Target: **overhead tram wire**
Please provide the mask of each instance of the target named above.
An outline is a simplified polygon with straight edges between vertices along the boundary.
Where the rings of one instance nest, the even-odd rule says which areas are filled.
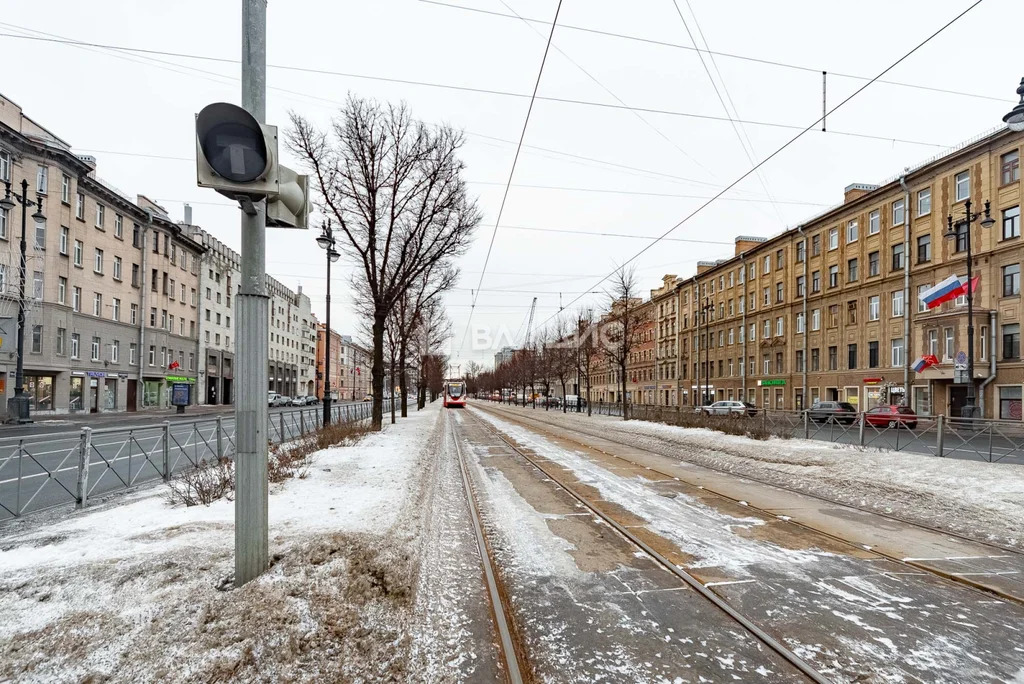
[[[717,51],[705,50],[687,45],[622,33],[563,23],[560,28],[568,30],[653,45],[689,51],[702,52],[715,56],[741,61],[811,73],[820,75],[822,68],[812,67],[745,55]],[[866,76],[830,71],[828,75],[838,77],[864,81],[871,80],[878,83],[945,94],[1006,103],[1016,103],[1016,101],[1005,98],[904,82],[876,79]],[[436,6],[508,19],[521,19],[526,22],[547,24],[544,20],[514,16],[510,14],[435,0],[417,0],[422,3]]]
[[[532,104],[535,100],[579,106],[638,112],[702,120],[728,122],[730,118],[649,107],[641,107],[568,98],[531,95],[501,90],[368,75],[292,66],[268,64],[268,68],[360,79],[437,88],[518,98],[530,98]],[[822,135],[836,135],[929,147],[946,148],[950,145],[938,143],[897,138],[889,136],[830,129]],[[0,37],[7,37],[130,52],[140,51],[139,49],[66,39],[23,35],[0,32]],[[735,119],[740,123],[777,129],[801,130],[802,126],[780,123]],[[335,104],[338,102],[298,92],[267,86],[271,89]],[[179,53],[166,53],[171,56],[183,58],[210,59],[220,62],[231,61],[224,58],[207,58],[202,56]],[[228,77],[179,65],[174,65],[223,78]],[[147,55],[161,51],[146,50]]]
[[[562,0],[559,0],[547,40],[530,101],[504,192],[490,240],[477,288],[477,294],[474,295],[472,307],[475,308],[479,290],[482,285],[486,272],[503,212],[508,196],[515,170],[528,126],[530,118],[541,80],[562,4]],[[472,320],[473,309],[471,308],[463,338],[460,344],[459,354],[462,353]]]
[[[807,133],[813,129],[825,118],[839,109],[887,73],[903,62],[935,38],[984,1],[975,0],[969,6],[912,48],[880,72],[877,76],[866,83],[826,112],[796,135],[751,168],[744,172],[716,195],[705,202],[615,269],[604,276],[589,289],[597,289],[611,276],[634,261],[717,200],[720,197],[754,173],[761,167],[780,154]],[[568,303],[568,307],[583,298],[581,294]],[[553,316],[543,322],[547,323]]]

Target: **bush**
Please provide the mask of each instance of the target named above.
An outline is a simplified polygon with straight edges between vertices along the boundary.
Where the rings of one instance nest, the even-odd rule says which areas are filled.
[[[207,505],[226,496],[230,499],[234,489],[234,464],[231,459],[222,458],[215,461],[201,461],[197,467],[181,471],[172,476],[168,484],[170,490],[169,499],[172,504],[182,503],[186,506]]]
[[[691,407],[682,407],[678,411],[674,408],[652,407],[633,408],[632,418],[691,428],[703,428],[759,440],[766,440],[772,437],[791,438],[790,430],[784,426],[776,426],[766,423],[760,414],[754,417],[727,415],[709,415],[697,412]]]

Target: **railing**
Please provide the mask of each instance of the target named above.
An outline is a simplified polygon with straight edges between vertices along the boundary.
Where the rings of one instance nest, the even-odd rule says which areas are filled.
[[[167,481],[177,471],[222,458],[233,458],[236,447],[234,415],[194,421],[170,421],[138,427],[99,429],[84,427],[78,432],[36,434],[0,439],[0,521],[72,502],[80,509],[88,505],[89,499],[157,480]],[[322,427],[322,405],[273,412],[269,415],[268,441],[281,444],[299,438]],[[332,421],[345,423],[365,420],[371,416],[372,405],[368,403],[332,405]],[[384,400],[385,415],[390,409],[390,400]]]

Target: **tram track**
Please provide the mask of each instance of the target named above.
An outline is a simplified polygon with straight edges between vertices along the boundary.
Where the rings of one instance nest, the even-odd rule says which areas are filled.
[[[808,497],[833,505],[849,508],[928,532],[951,537],[992,550],[993,555],[1009,554],[1024,560],[1024,553],[1014,548],[981,540],[939,528],[818,495],[701,463],[697,464],[614,438],[605,432],[599,434],[574,427],[568,427],[532,416],[510,415],[506,412],[488,412],[550,436],[602,454],[666,477],[675,479],[731,502],[739,503],[770,518],[780,519],[784,522],[860,550],[866,550],[880,557],[929,574],[956,585],[980,592],[988,596],[1024,605],[1024,598],[1003,591],[957,573],[947,572],[923,562],[884,552],[859,540],[851,539],[787,517],[781,518],[773,512],[758,507],[729,494],[683,478],[678,475],[633,460],[570,437],[566,433],[575,433],[596,438],[648,453],[656,457],[671,458],[734,478]],[[538,423],[557,429],[561,434],[534,427]]]
[[[688,587],[727,616],[755,639],[788,663],[810,681],[822,684],[832,681],[801,658],[784,644],[741,613],[697,578],[671,561],[625,526],[595,505],[586,497],[518,445],[509,439],[499,430],[472,412],[466,412],[471,419],[488,433],[494,436],[543,475],[547,480],[566,493],[593,515],[609,526],[646,556],[680,580]],[[472,488],[460,446],[458,454],[463,466],[464,478],[468,495],[472,496]],[[474,504],[474,525],[478,528],[483,551],[486,545],[477,511]],[[456,443],[459,437],[452,427]]]

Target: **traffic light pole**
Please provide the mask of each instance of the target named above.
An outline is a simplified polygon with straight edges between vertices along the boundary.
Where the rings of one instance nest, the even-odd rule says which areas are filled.
[[[235,587],[241,586],[263,573],[268,564],[268,507],[267,442],[268,424],[267,401],[269,345],[268,299],[265,270],[266,200],[261,200],[241,217],[241,281],[237,298],[237,360],[235,489]],[[266,123],[266,0],[242,0],[242,105],[259,123]]]

